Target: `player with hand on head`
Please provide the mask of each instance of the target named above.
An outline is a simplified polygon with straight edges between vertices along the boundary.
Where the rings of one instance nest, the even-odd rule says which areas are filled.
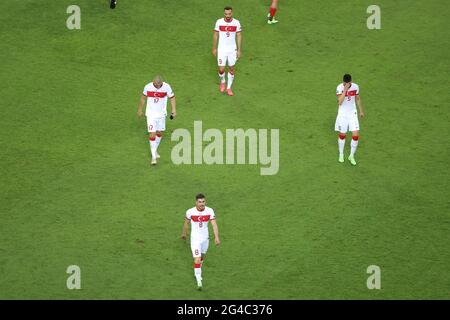
[[[267,17],[268,18],[267,23],[269,24],[273,24],[278,23],[278,20],[275,19],[275,15],[278,7],[278,0],[272,0],[271,3],[270,10]]]
[[[162,80],[161,76],[157,75],[152,82],[145,86],[139,104],[137,113],[138,117],[142,117],[144,104],[146,104],[146,109],[145,114],[147,118],[147,126],[149,134],[149,139],[151,155],[152,157],[151,164],[156,165],[157,161],[156,159],[160,157],[157,151],[162,138],[162,132],[165,131],[165,121],[167,114],[167,100],[170,99],[171,105],[171,120],[176,116],[176,102],[174,93],[170,85]]]
[[[224,7],[224,18],[218,19],[215,25],[213,39],[213,46],[212,53],[217,58],[219,70],[220,85],[219,88],[220,92],[225,92],[225,68],[227,64],[229,69],[227,87],[227,94],[230,96],[234,96],[231,87],[234,80],[235,68],[234,68],[236,61],[241,57],[241,46],[242,40],[241,29],[241,25],[238,20],[233,18],[232,7]]]
[[[356,165],[356,161],[354,157],[358,145],[359,137],[359,124],[357,112],[357,105],[359,109],[360,117],[364,117],[364,114],[359,93],[359,87],[356,83],[352,83],[352,78],[350,74],[345,74],[343,77],[343,82],[337,86],[336,94],[338,99],[338,113],[335,124],[335,131],[339,132],[338,144],[339,154],[339,162],[344,163],[344,152],[345,140],[347,131],[352,131],[351,150],[350,155],[348,159],[352,165]]]
[[[201,268],[209,246],[209,241],[208,222],[211,222],[213,229],[216,245],[220,245],[219,233],[214,210],[206,205],[205,195],[201,194],[196,195],[196,203],[195,207],[188,209],[186,213],[181,236],[182,241],[186,239],[186,236],[190,223],[191,227],[191,249],[194,260],[194,274],[197,281],[197,286],[200,291],[202,287],[202,272]]]

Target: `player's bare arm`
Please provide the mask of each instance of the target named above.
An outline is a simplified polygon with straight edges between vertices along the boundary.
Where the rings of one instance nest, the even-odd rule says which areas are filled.
[[[213,39],[213,44],[212,53],[216,58],[217,54],[217,49],[218,37],[219,33],[218,32],[214,30]]]
[[[190,220],[186,218],[185,218],[182,230],[181,238],[182,240],[186,240],[186,236],[189,226],[189,224]]]
[[[361,100],[359,95],[357,95],[355,101],[358,108],[359,109],[359,113],[360,117],[364,117],[365,115],[362,107]]]
[[[211,220],[210,220],[213,230],[215,238],[215,243],[216,245],[220,245],[221,241],[220,242],[218,227],[215,219]]]
[[[140,103],[139,104],[137,113],[138,117],[142,117],[143,115],[143,108],[146,103],[147,99],[147,98],[145,95],[141,95]]]
[[[237,36],[237,58],[240,59],[241,55],[241,49],[242,37],[241,32],[238,32],[236,36]]]
[[[171,115],[174,117],[176,117],[176,100],[174,95],[171,99],[170,97],[171,109]]]
[[[343,102],[347,93],[347,92],[351,85],[351,83],[344,83],[344,89],[341,95],[338,96],[338,102],[340,106]]]

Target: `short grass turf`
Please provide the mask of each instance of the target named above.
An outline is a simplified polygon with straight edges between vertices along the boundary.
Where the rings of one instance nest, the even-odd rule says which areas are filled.
[[[277,16],[280,23],[271,27],[265,23],[269,0],[189,1],[119,0],[116,10],[109,9],[107,0],[11,1],[0,2],[0,62],[0,145],[1,149],[0,216],[0,299],[448,299],[450,291],[449,267],[449,76],[449,8],[445,1],[376,1],[381,8],[382,30],[367,30],[367,8],[373,1],[281,1]],[[194,120],[203,120],[203,128],[280,128],[280,171],[275,176],[260,176],[258,165],[173,165],[170,160],[172,131],[180,127],[192,131]],[[173,86],[178,102],[178,118],[167,122],[168,129],[160,147],[161,162],[151,169],[144,120],[136,117],[137,104],[144,85],[158,72]],[[208,204],[216,210],[223,245],[210,248],[204,268],[204,291],[196,292],[189,244],[179,240],[185,210],[193,205],[196,192],[206,193]],[[347,71],[360,86],[366,118],[361,121],[361,136],[356,167],[337,163],[337,134],[333,131],[336,112],[335,88]],[[234,6],[234,15],[243,23],[243,55],[237,66],[233,98],[219,94],[215,60],[211,53],[213,24],[227,4]],[[81,290],[66,289],[66,267],[77,264],[81,269]],[[67,7],[73,3],[81,7],[81,30],[66,29]],[[367,266],[378,265],[381,269],[381,290],[367,290]]]

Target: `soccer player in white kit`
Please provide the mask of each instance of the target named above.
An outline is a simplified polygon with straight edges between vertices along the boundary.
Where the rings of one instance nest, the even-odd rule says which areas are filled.
[[[232,7],[224,7],[224,18],[218,19],[215,24],[213,40],[213,46],[212,53],[217,58],[219,70],[220,85],[219,88],[220,92],[225,92],[225,67],[228,63],[228,70],[227,93],[229,96],[233,96],[233,92],[231,88],[234,78],[235,71],[234,66],[241,55],[241,44],[242,40],[241,31],[241,25],[239,21],[232,16]]]
[[[361,104],[361,100],[359,94],[359,87],[356,83],[352,83],[352,78],[350,74],[345,74],[343,77],[343,82],[337,86],[336,94],[338,99],[338,113],[335,124],[335,131],[339,132],[338,144],[339,152],[339,162],[344,163],[344,151],[345,141],[347,130],[352,132],[351,148],[350,155],[348,159],[352,165],[357,165],[354,156],[358,145],[359,137],[359,124],[356,105],[359,107],[360,117],[364,117],[364,112]]]
[[[182,232],[181,239],[185,240],[188,228],[189,228],[189,222],[191,226],[191,248],[194,261],[194,274],[197,281],[197,286],[200,291],[202,287],[202,273],[201,269],[209,244],[208,222],[211,222],[213,229],[216,245],[220,245],[220,242],[218,228],[214,211],[212,208],[206,206],[205,196],[199,193],[196,197],[196,206],[187,210]]]
[[[167,114],[167,100],[170,99],[171,105],[171,120],[176,116],[176,102],[174,93],[170,85],[162,80],[161,76],[157,75],[152,82],[146,85],[143,91],[137,113],[138,117],[142,117],[143,113],[142,111],[145,103],[146,103],[146,110],[145,114],[147,119],[147,127],[149,134],[149,140],[151,155],[152,157],[151,164],[156,166],[157,160],[155,159],[160,158],[157,150],[162,138],[162,132],[165,131],[165,122]]]

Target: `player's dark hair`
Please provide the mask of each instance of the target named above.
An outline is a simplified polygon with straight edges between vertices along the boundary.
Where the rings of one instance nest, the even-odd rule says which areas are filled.
[[[205,199],[205,195],[201,193],[200,193],[196,195],[196,200],[203,199]]]
[[[345,74],[343,77],[343,82],[348,83],[352,81],[352,78],[350,74]]]
[[[225,10],[232,10],[232,7],[230,6],[228,6],[223,9]]]

